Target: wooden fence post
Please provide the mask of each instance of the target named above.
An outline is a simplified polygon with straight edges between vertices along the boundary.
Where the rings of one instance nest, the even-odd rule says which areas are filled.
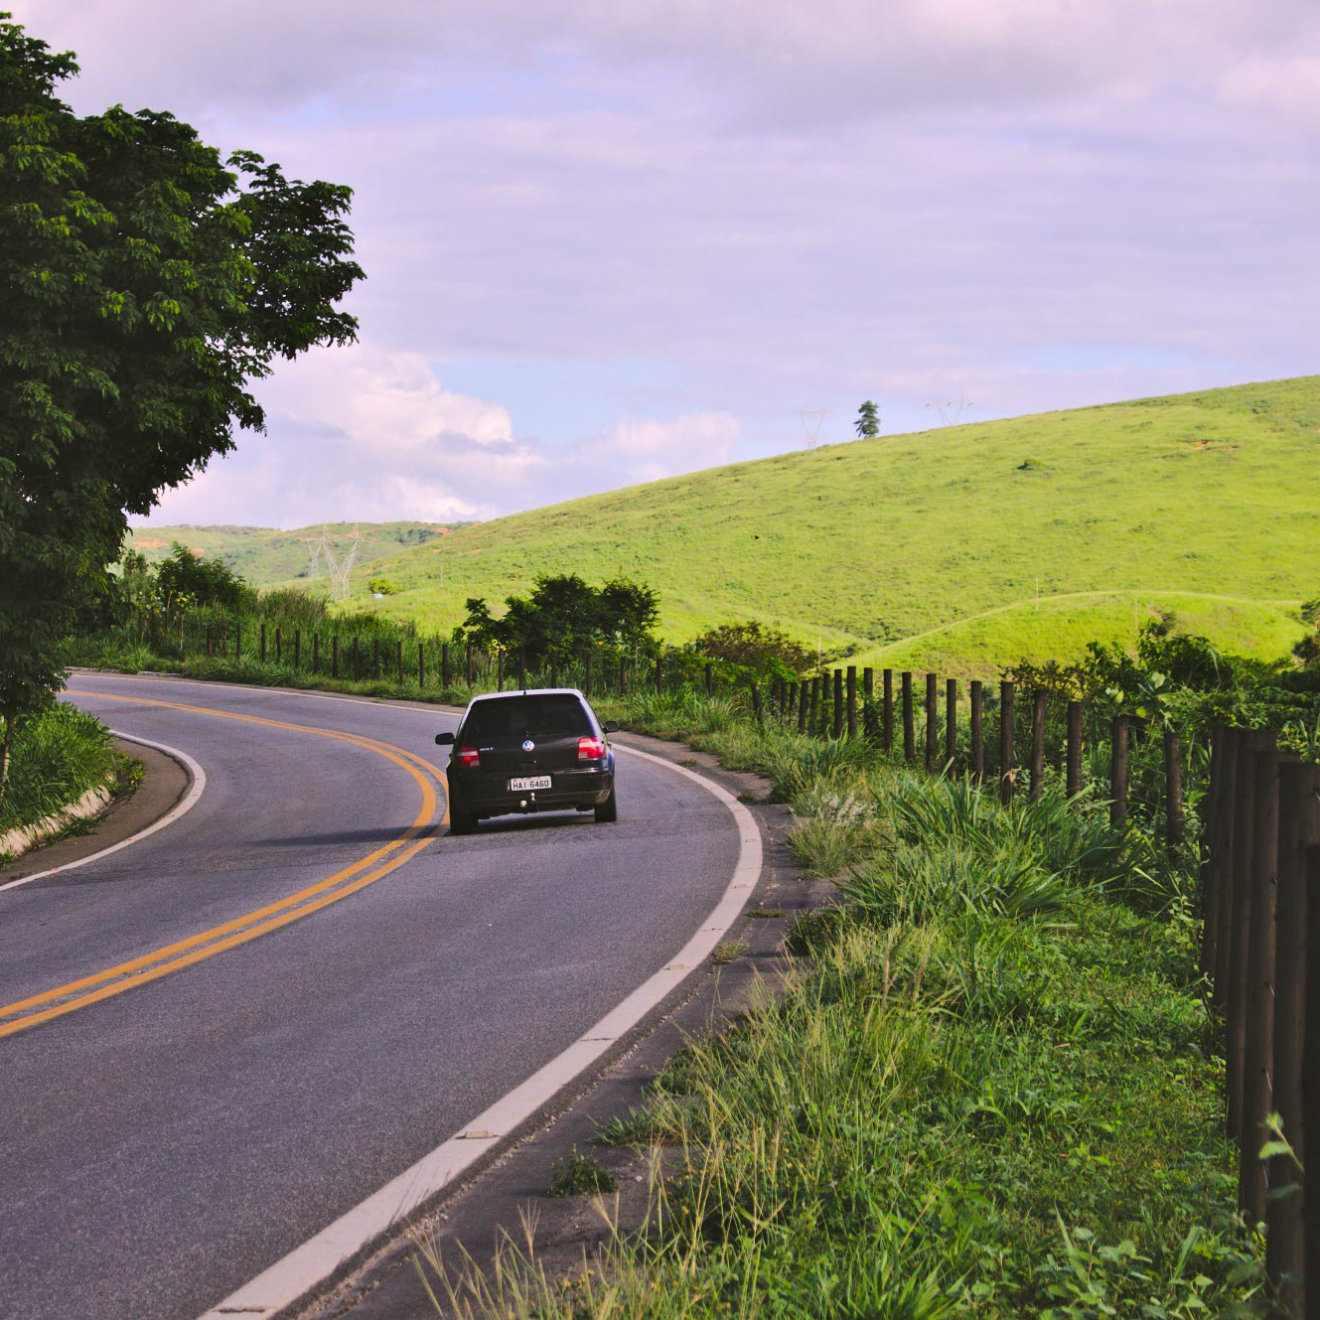
[[[833,672],[832,731],[833,740],[840,740],[843,735],[844,706],[843,695],[843,671],[836,667]]]
[[[1290,757],[1280,763],[1280,790],[1274,1040],[1273,1104],[1298,1161],[1304,1166],[1306,1157],[1303,1080],[1305,1060],[1307,976],[1306,972],[1307,928],[1310,918],[1306,868],[1306,851],[1320,843],[1320,769]],[[1267,1178],[1271,1196],[1266,1208],[1266,1271],[1278,1290],[1285,1315],[1301,1315],[1302,1291],[1296,1281],[1304,1272],[1304,1178],[1287,1156],[1276,1156],[1267,1163]],[[1286,1195],[1281,1190],[1291,1184],[1297,1189]]]
[[[1072,800],[1081,791],[1082,749],[1082,705],[1080,701],[1070,700],[1067,705],[1067,738],[1066,761],[1066,796]]]
[[[267,627],[264,619],[259,626],[259,656],[260,662],[264,664],[267,658]]]
[[[1011,681],[1003,680],[1000,685],[1000,776],[999,793],[1001,803],[1008,805],[1013,800],[1015,784],[1014,710],[1014,686]]]
[[[978,785],[984,783],[985,777],[984,712],[984,695],[982,680],[971,680],[969,686],[969,729],[971,772],[973,779]]]
[[[301,633],[300,629],[295,629],[294,638],[294,667],[297,672],[301,667]]]
[[[1219,828],[1223,810],[1224,773],[1226,730],[1217,726],[1211,732],[1208,788],[1205,795],[1202,859],[1199,870],[1199,890],[1202,927],[1199,970],[1211,980],[1212,993],[1218,930],[1217,925],[1220,872]]]
[[[313,656],[312,665],[314,673],[319,674],[320,670],[320,651],[319,632],[314,632],[313,637]]]
[[[282,662],[282,631],[281,627],[277,625],[275,632],[275,655],[277,664]]]
[[[550,686],[553,688],[558,688],[559,684],[558,663],[556,659],[552,659],[550,666]]]
[[[467,686],[471,687],[475,685],[474,667],[472,642],[470,638],[466,642],[466,674]]]
[[[813,737],[818,735],[817,721],[820,709],[820,699],[822,678],[818,675],[812,677],[811,684],[809,721],[809,732]]]
[[[447,690],[449,686],[450,676],[450,668],[449,643],[442,643],[441,648],[441,685],[443,689]]]
[[[497,679],[496,688],[497,692],[503,692],[504,670],[504,652],[501,650],[497,652]]]
[[[1118,714],[1113,719],[1111,727],[1111,825],[1116,829],[1122,829],[1126,822],[1128,792],[1129,750],[1129,717],[1125,714]]]
[[[419,639],[418,646],[418,685],[419,689],[425,689],[425,666],[424,643]]]
[[[797,733],[805,735],[807,728],[809,683],[807,679],[802,679],[799,684]]]
[[[874,703],[874,670],[870,667],[864,667],[862,675],[862,714],[863,734],[869,739],[873,739],[877,736],[878,730],[875,718]]]
[[[397,681],[400,686],[403,686],[404,678],[403,643],[401,639],[396,639],[396,665]]]
[[[621,655],[619,661],[619,695],[624,697],[627,693],[627,667],[626,658]]]
[[[1308,975],[1306,979],[1304,1020],[1305,1046],[1303,1053],[1303,1112],[1301,1135],[1320,1133],[1320,975]],[[1316,1213],[1316,1200],[1308,1196],[1305,1181],[1303,1187],[1304,1259],[1309,1262],[1320,1261],[1320,1213]],[[1320,902],[1309,902],[1306,914],[1306,964],[1312,968],[1320,967]],[[1304,848],[1305,887],[1309,895],[1320,895],[1320,845],[1313,844]],[[1317,1290],[1313,1282],[1307,1293],[1307,1319],[1313,1320],[1317,1303]]]
[[[892,754],[894,743],[894,704],[893,673],[892,669],[884,669],[882,676],[883,681],[882,706],[882,750],[887,754]]]
[[[1243,731],[1241,735],[1234,798],[1232,909],[1227,928],[1229,948],[1225,1006],[1226,1036],[1226,1132],[1235,1143],[1243,1138],[1243,1097],[1247,1003],[1249,992],[1249,938],[1252,894],[1251,865],[1254,853],[1255,794],[1256,780],[1254,758],[1259,743],[1256,731]]]
[[[953,777],[957,760],[957,724],[958,690],[957,679],[947,678],[946,684],[945,741],[945,762],[949,776]]]
[[[1239,1200],[1253,1225],[1264,1218],[1266,1203],[1265,1167],[1260,1158],[1260,1150],[1266,1139],[1265,1119],[1273,1110],[1272,1096],[1277,890],[1277,868],[1279,841],[1279,759],[1272,745],[1254,757],[1255,788],[1248,953],[1245,1044],[1243,1067],[1243,1120],[1239,1156]]]
[[[241,662],[242,654],[242,627],[241,620],[236,620],[235,625],[235,660]]]
[[[332,664],[331,677],[337,679],[339,675],[340,647],[338,635],[336,633],[332,639]]]
[[[208,657],[213,656],[214,652],[212,629],[208,626],[206,630],[206,653]]]
[[[705,691],[708,698],[713,696],[714,690],[714,683],[713,666],[712,662],[706,661],[704,668],[704,675]]]
[[[915,760],[915,718],[913,704],[912,674],[908,671],[902,671],[901,676],[902,715],[904,738],[904,759],[907,764],[912,764]]]
[[[655,663],[655,691],[658,696],[663,694],[663,678],[662,655],[657,652]]]
[[[1211,861],[1216,863],[1217,880],[1214,924],[1216,933],[1216,943],[1210,968],[1213,1003],[1220,1012],[1226,1014],[1229,982],[1231,978],[1232,921],[1237,902],[1236,891],[1239,875],[1236,869],[1238,773],[1245,757],[1244,748],[1247,735],[1246,730],[1224,729],[1223,734],[1223,758],[1220,818],[1212,842]]]
[[[934,672],[927,672],[925,680],[925,763],[928,774],[936,772],[938,765],[938,677]]]
[[[1166,811],[1166,840],[1170,847],[1177,847],[1183,843],[1185,836],[1182,779],[1182,754],[1180,737],[1173,728],[1166,726],[1164,733],[1164,755]]]
[[[1047,703],[1047,694],[1042,690],[1036,690],[1033,694],[1033,705],[1029,796],[1032,801],[1039,800],[1044,791],[1045,742]]]
[[[763,714],[762,701],[758,683],[753,679],[750,684],[750,692],[754,716],[758,724],[763,722]]]
[[[847,735],[850,740],[855,739],[858,734],[857,689],[857,671],[856,666],[848,666],[846,677],[847,695],[846,699],[847,717]]]

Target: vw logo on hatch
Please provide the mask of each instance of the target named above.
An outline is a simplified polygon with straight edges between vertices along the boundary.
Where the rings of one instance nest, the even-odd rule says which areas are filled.
[[[530,752],[534,750],[536,744],[532,739],[528,738],[523,741],[522,746],[522,750],[526,752]]]

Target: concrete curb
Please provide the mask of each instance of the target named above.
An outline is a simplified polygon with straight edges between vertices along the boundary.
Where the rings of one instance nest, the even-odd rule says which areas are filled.
[[[57,835],[75,821],[91,819],[104,811],[112,799],[111,780],[102,785],[88,790],[75,802],[51,814],[33,825],[16,827],[0,835],[0,855],[13,860]]]

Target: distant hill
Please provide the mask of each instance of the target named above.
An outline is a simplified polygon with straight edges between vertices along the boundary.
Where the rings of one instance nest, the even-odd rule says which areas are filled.
[[[316,552],[325,532],[334,558],[340,562],[350,551],[354,532],[359,542],[355,565],[361,569],[403,549],[422,546],[466,524],[438,524],[415,522],[395,522],[376,524],[331,523],[288,531],[254,527],[138,524],[131,528],[132,546],[153,562],[166,557],[175,541],[204,556],[221,559],[254,585],[263,586],[294,580],[310,582],[318,578],[328,583],[328,570],[324,555]]]
[[[466,597],[481,596],[496,604],[527,589],[537,573],[577,572],[595,583],[623,574],[649,583],[662,595],[664,633],[679,641],[724,620],[757,618],[821,648],[854,647],[863,663],[988,665],[1020,658],[1075,655],[1091,635],[1130,640],[1139,621],[1160,613],[1231,648],[1261,655],[1281,655],[1299,634],[1297,603],[1320,592],[1320,377],[1305,377],[858,441],[713,469],[463,527],[410,550],[398,545],[378,566],[402,590],[374,606],[388,614],[446,628],[462,619]],[[370,604],[363,570],[357,570],[354,604]]]

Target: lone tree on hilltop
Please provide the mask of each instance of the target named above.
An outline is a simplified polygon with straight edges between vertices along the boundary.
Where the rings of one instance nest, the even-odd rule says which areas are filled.
[[[129,515],[146,515],[162,491],[202,471],[211,456],[234,448],[233,427],[263,430],[264,414],[248,390],[249,381],[268,375],[275,357],[292,358],[314,345],[353,341],[357,321],[335,306],[363,273],[352,259],[353,236],[344,221],[352,193],[344,186],[293,181],[249,151],[223,159],[188,126],[165,112],[112,109],[80,118],[55,95],[56,84],[78,72],[72,53],[55,53],[0,11],[0,795],[16,720],[42,706],[63,683],[58,644],[71,630],[80,603],[101,591],[107,567],[119,557]]]
[[[878,412],[878,406],[872,401],[868,399],[860,406],[858,416],[854,424],[858,436],[864,438],[871,438],[877,436],[880,430],[880,418]]]

